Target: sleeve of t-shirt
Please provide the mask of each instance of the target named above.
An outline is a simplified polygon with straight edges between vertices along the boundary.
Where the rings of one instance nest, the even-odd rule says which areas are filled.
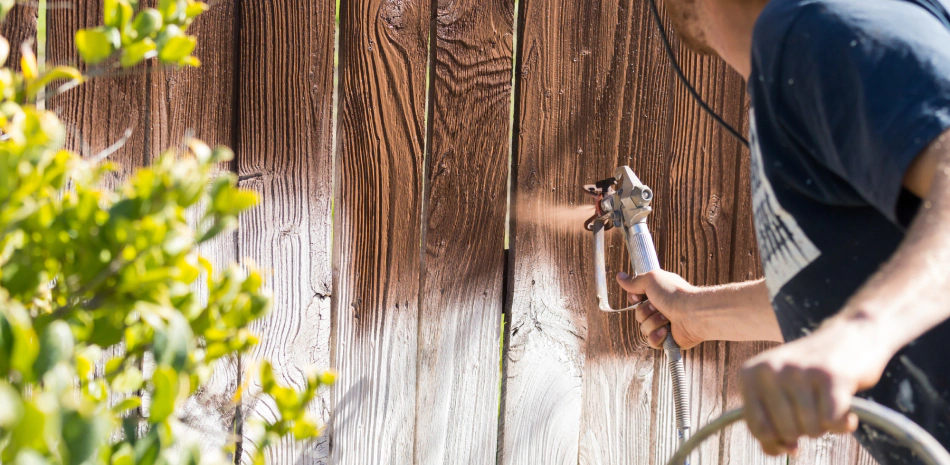
[[[777,112],[787,130],[821,162],[852,185],[863,198],[893,221],[904,173],[918,154],[950,125],[950,29],[930,12],[908,1],[826,0],[805,5],[788,29],[777,75]]]

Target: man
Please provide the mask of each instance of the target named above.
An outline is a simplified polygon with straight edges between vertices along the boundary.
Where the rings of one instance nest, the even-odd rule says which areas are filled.
[[[716,53],[747,79],[752,105],[750,124],[754,218],[765,280],[708,288],[693,287],[675,274],[659,271],[632,278],[623,274],[617,277],[634,302],[643,294],[651,301],[635,314],[651,346],[659,347],[670,325],[675,339],[685,349],[707,340],[766,340],[787,342],[748,361],[739,377],[747,423],[767,454],[795,453],[799,437],[857,430],[858,439],[883,464],[915,463],[906,450],[857,422],[848,409],[855,392],[908,415],[950,449],[950,130],[950,0],[666,0],[673,22],[682,40],[696,50]]]

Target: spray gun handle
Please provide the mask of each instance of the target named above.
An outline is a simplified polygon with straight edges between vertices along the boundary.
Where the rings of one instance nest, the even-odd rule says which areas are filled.
[[[663,345],[669,367],[675,407],[675,415],[679,439],[682,443],[687,439],[690,427],[689,408],[689,402],[684,365],[680,347],[674,340],[671,329],[668,329]],[[637,275],[651,271],[660,269],[653,239],[646,222],[642,221],[633,225],[629,229],[623,228],[630,256],[631,263]]]
[[[681,445],[688,439],[690,430],[689,403],[684,364],[680,348],[673,338],[672,331],[668,331],[664,344],[665,351],[671,377],[678,439]],[[638,274],[660,269],[652,236],[645,222],[636,224],[628,230],[622,227],[634,271]],[[600,311],[611,312],[621,312],[635,309],[647,301],[642,301],[632,306],[614,310],[608,302],[606,267],[604,249],[604,237],[605,219],[598,219],[593,222],[591,227],[594,237],[594,271]]]

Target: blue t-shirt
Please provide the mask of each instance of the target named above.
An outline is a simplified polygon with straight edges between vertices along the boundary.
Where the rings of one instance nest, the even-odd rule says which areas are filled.
[[[838,312],[849,298],[891,256],[902,240],[921,200],[902,188],[902,178],[909,165],[926,146],[950,127],[950,0],[771,0],[755,24],[752,49],[752,67],[748,87],[752,102],[751,129],[753,207],[759,248],[772,303],[786,340],[798,339],[815,329],[824,319]],[[901,412],[920,424],[950,449],[950,322],[944,322],[901,351],[890,363],[879,385],[862,395]],[[862,426],[856,435],[882,465],[917,463],[885,436]]]

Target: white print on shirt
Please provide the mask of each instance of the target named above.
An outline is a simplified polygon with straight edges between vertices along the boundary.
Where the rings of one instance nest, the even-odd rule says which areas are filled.
[[[781,288],[803,269],[822,254],[809,239],[794,219],[778,202],[772,187],[763,170],[763,161],[757,139],[754,111],[750,111],[751,184],[754,219],[756,233],[767,286],[769,290],[770,300],[774,298]]]

